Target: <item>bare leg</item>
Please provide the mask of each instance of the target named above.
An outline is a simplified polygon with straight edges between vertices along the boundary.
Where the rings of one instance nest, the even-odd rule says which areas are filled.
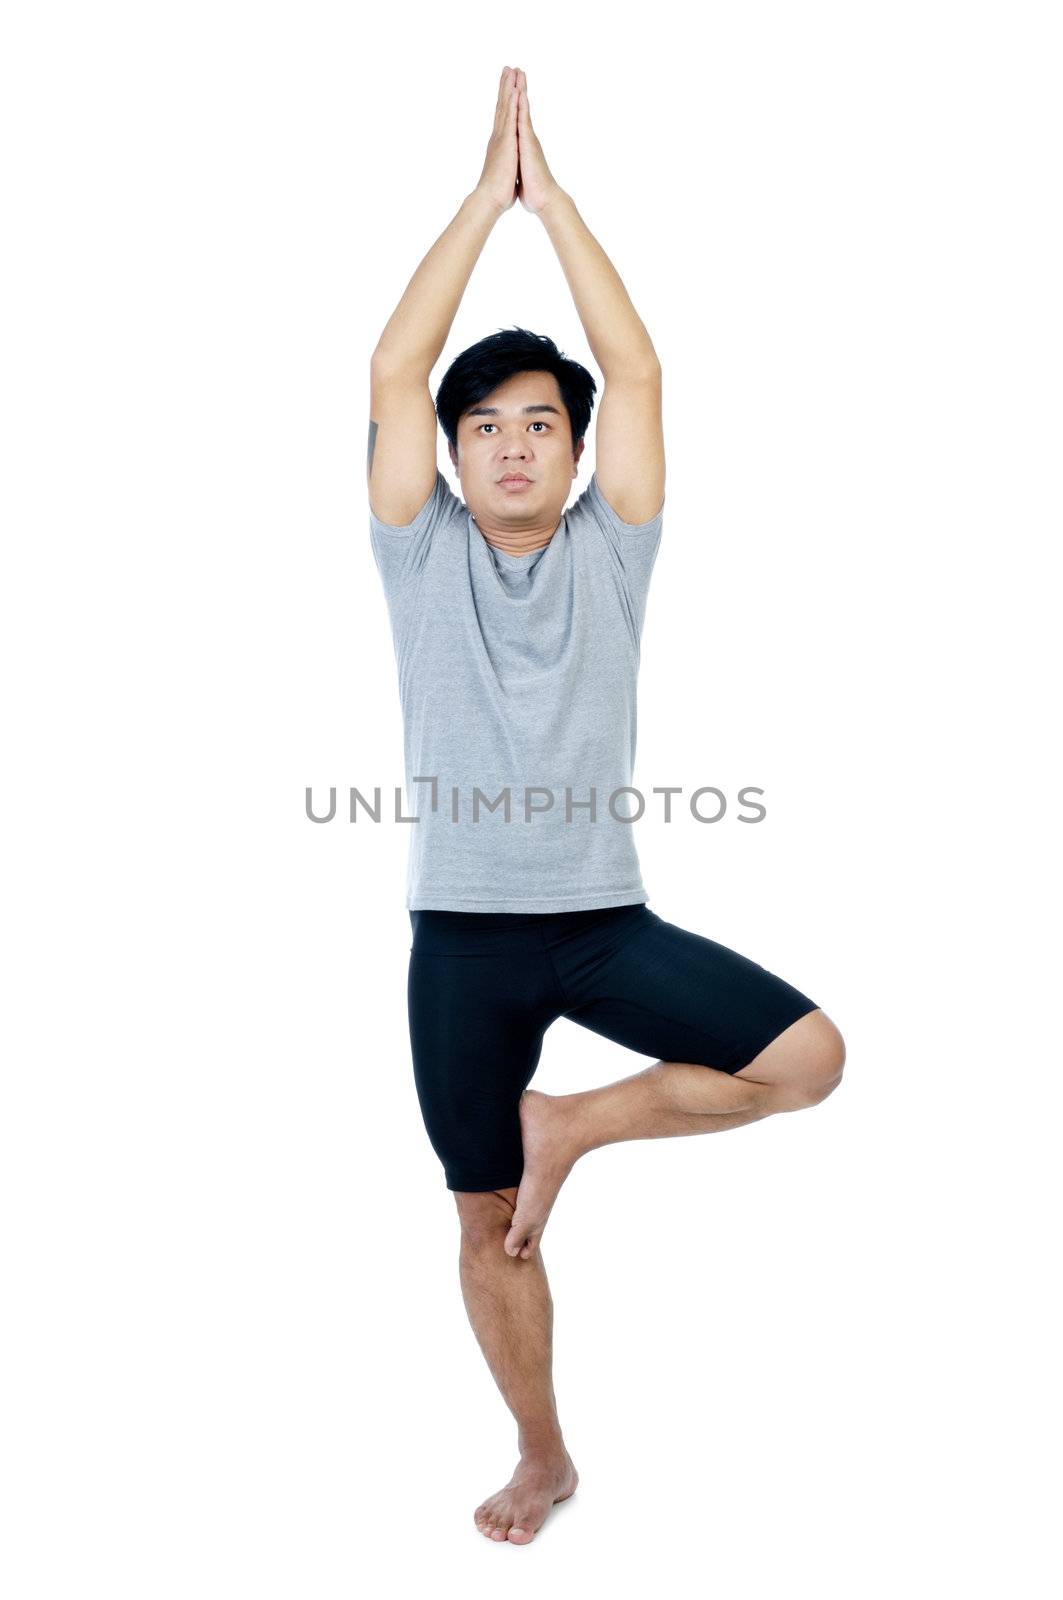
[[[553,1306],[540,1251],[530,1260],[514,1259],[501,1246],[512,1220],[516,1188],[486,1193],[456,1193],[462,1226],[460,1266],[462,1294],[476,1337],[501,1392],[518,1425],[519,1462],[508,1485],[480,1505],[474,1514],[477,1527],[488,1537],[518,1543],[529,1543],[553,1504],[572,1495],[579,1477],[565,1446],[558,1418],[551,1374]]]
[[[603,1144],[629,1139],[710,1132],[818,1102],[840,1081],[844,1050],[838,1030],[820,1010],[793,1024],[738,1074],[730,1075],[700,1065],[660,1062],[612,1085],[575,1095],[551,1096],[528,1090],[520,1101],[525,1169],[519,1188],[455,1195],[462,1223],[461,1284],[468,1315],[492,1373],[518,1425],[520,1461],[508,1485],[476,1508],[475,1524],[489,1538],[527,1544],[554,1504],[573,1493],[579,1478],[562,1438],[551,1377],[553,1308],[538,1241],[561,1183],[578,1157]],[[531,1222],[520,1219],[521,1201]]]
[[[791,1111],[819,1102],[837,1086],[842,1074],[845,1047],[837,1027],[819,1008],[789,1026],[737,1074],[730,1074],[700,1065],[661,1061],[625,1079],[593,1090],[558,1097],[526,1090],[520,1108],[525,1163],[512,1224],[504,1240],[507,1254],[533,1260],[552,1205],[575,1161],[596,1147],[619,1141],[707,1133],[744,1124],[781,1111]]]

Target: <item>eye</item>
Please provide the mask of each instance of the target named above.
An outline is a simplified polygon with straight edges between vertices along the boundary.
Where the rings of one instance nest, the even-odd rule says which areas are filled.
[[[543,421],[537,420],[530,425],[532,426],[547,429],[549,425]],[[478,430],[490,427],[495,428],[497,425],[490,423],[480,424]]]

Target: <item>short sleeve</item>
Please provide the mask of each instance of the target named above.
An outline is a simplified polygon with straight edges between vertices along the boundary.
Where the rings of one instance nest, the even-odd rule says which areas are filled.
[[[603,495],[595,472],[573,508],[573,512],[589,516],[602,535],[621,574],[623,583],[630,600],[637,631],[641,633],[644,620],[650,582],[660,545],[663,526],[664,504],[653,518],[641,524],[632,524],[622,520]]]
[[[421,571],[427,559],[434,531],[465,510],[437,467],[436,479],[428,499],[411,522],[402,526],[392,526],[381,521],[369,510],[370,531],[373,553],[389,603],[403,592],[411,580]]]

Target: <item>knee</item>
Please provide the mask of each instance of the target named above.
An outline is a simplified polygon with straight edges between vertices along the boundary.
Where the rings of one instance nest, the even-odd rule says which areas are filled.
[[[817,1011],[802,1020],[807,1025],[799,1062],[793,1076],[793,1086],[800,1106],[810,1106],[821,1102],[838,1087],[842,1079],[846,1053],[844,1038],[832,1020],[821,1011]]]
[[[516,1188],[486,1192],[454,1191],[461,1229],[462,1247],[475,1251],[500,1250],[512,1224],[515,1208]]]

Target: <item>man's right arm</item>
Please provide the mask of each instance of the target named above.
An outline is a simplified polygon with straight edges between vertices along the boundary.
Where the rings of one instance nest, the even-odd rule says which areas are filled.
[[[399,527],[411,522],[426,502],[436,481],[436,419],[428,378],[441,353],[474,266],[491,231],[502,212],[495,200],[479,186],[466,197],[455,217],[419,265],[382,334],[371,359],[371,386],[367,473],[371,510],[380,521]]]
[[[372,358],[367,474],[371,509],[378,521],[401,528],[413,520],[427,501],[436,483],[436,416],[428,385],[431,372],[440,356],[473,269],[490,232],[500,216],[514,204],[519,170],[517,139],[518,69],[506,67],[501,74],[492,132],[479,182],[420,264],[384,330]],[[425,170],[434,170],[426,155]]]

